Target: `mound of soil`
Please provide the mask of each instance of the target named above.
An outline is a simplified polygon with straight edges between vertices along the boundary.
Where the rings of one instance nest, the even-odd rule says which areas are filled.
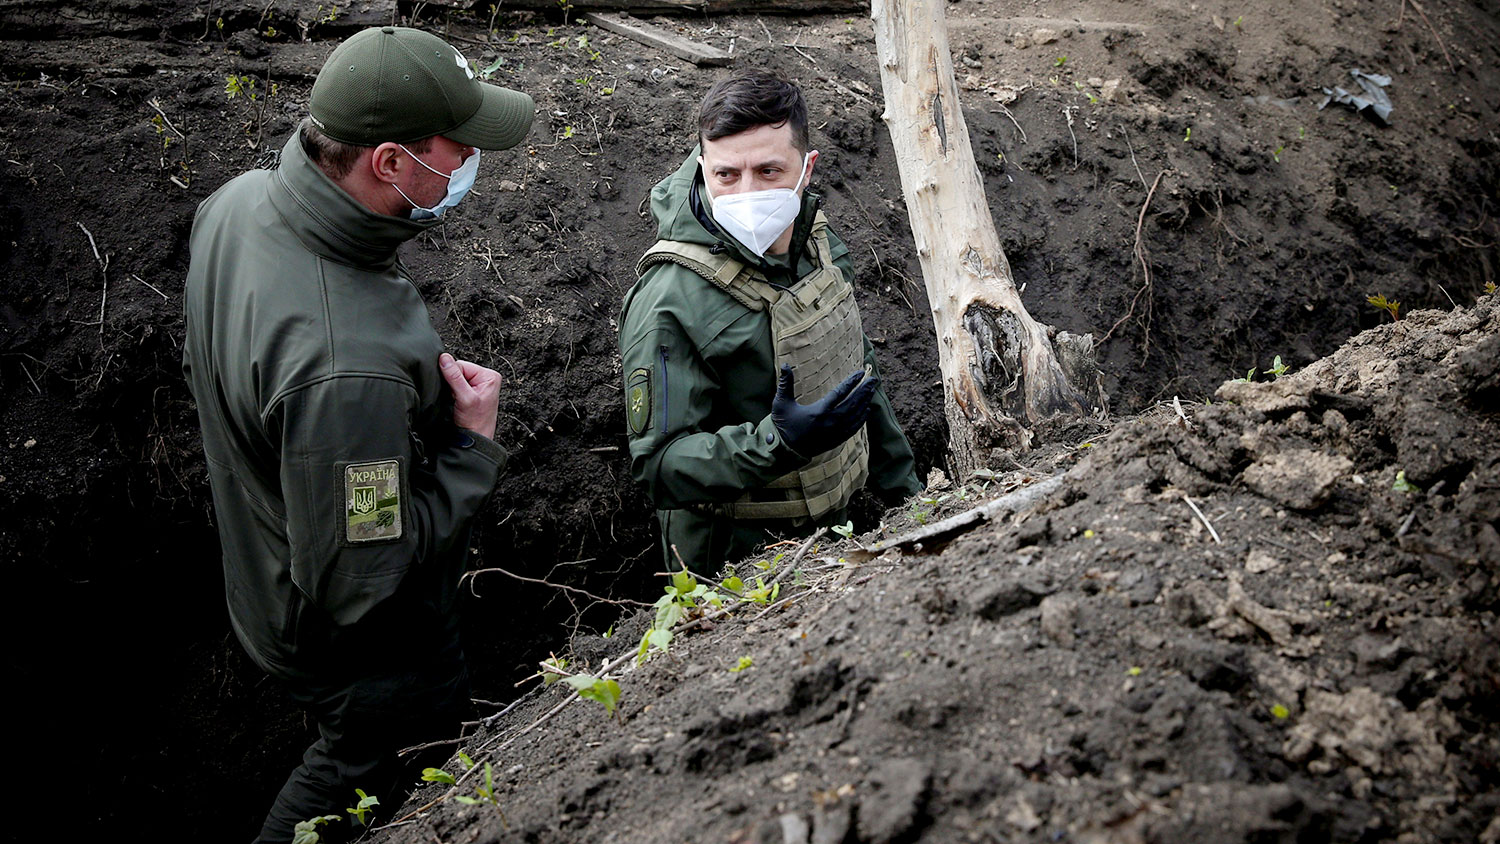
[[[890,551],[856,564],[856,542],[825,543],[768,567],[793,569],[786,596],[674,638],[667,653],[634,670],[630,645],[649,622],[645,610],[609,638],[577,637],[566,669],[596,675],[613,656],[622,694],[614,717],[557,684],[492,719],[462,743],[472,760],[491,768],[495,806],[455,802],[484,780],[424,788],[374,842],[736,841],[741,842],[1050,841],[1122,842],[1491,841],[1499,831],[1500,641],[1495,628],[1500,566],[1500,300],[1491,294],[1470,310],[1426,311],[1359,336],[1328,358],[1273,382],[1226,382],[1211,405],[1163,407],[1090,440],[1054,495],[954,540],[939,553]],[[949,486],[931,503],[951,507],[977,490]],[[858,543],[889,539],[904,526],[896,519]]]
[[[692,145],[691,110],[718,74],[569,18],[384,0],[330,14],[309,5],[175,0],[50,0],[0,9],[0,264],[0,509],[0,559],[12,574],[7,665],[19,686],[47,701],[14,752],[20,760],[63,758],[96,772],[78,787],[92,828],[141,828],[169,816],[188,837],[249,836],[312,732],[280,692],[249,664],[230,636],[195,413],[180,373],[180,295],[195,204],[281,143],[304,113],[311,80],[336,42],[381,10],[445,35],[495,81],[533,93],[540,109],[530,144],[485,158],[478,188],[442,229],[403,250],[451,349],[497,368],[506,379],[499,435],[514,456],[475,542],[477,563],[617,597],[655,594],[655,522],[625,463],[614,319],[636,259],[655,237],[642,200]],[[1301,368],[1387,317],[1364,302],[1377,293],[1418,308],[1470,303],[1496,275],[1500,29],[1492,5],[1443,0],[1371,11],[1317,0],[1293,0],[1264,15],[1226,3],[964,0],[947,6],[971,135],[1002,240],[1029,309],[1046,323],[1098,337],[1115,409],[1135,412],[1171,395],[1206,397],[1225,376],[1282,361]],[[930,320],[886,129],[870,23],[862,17],[729,17],[657,18],[658,25],[733,52],[739,65],[778,68],[807,89],[828,214],[857,257],[859,305],[922,470],[944,465],[945,427]],[[572,632],[608,629],[619,607],[490,573],[463,608],[481,698],[498,699]],[[1392,125],[1317,104],[1354,69],[1391,75]],[[1451,426],[1408,445],[1407,477],[1424,488],[1460,474],[1442,455],[1475,446]],[[1252,471],[1256,484],[1305,487],[1276,479],[1300,457]],[[1077,458],[1073,449],[1022,457],[1041,471]],[[857,507],[861,531],[883,518],[869,499]]]

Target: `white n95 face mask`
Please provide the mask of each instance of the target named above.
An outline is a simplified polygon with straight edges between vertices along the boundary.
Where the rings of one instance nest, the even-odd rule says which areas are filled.
[[[417,220],[434,219],[442,216],[445,211],[455,206],[464,198],[476,181],[479,163],[480,152],[477,148],[450,174],[445,174],[428,165],[403,145],[398,145],[416,161],[431,172],[448,179],[449,183],[446,195],[437,205],[427,208],[417,205],[396,185],[392,185],[413,207],[410,219]]]
[[[795,220],[801,210],[801,200],[797,192],[807,175],[807,168],[811,152],[805,155],[797,184],[792,188],[777,188],[759,191],[736,193],[715,197],[710,194],[713,220],[723,229],[756,255],[763,258],[767,251]]]

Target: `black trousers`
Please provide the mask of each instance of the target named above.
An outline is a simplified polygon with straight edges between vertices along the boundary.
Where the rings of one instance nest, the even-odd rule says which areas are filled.
[[[320,737],[306,750],[301,765],[292,772],[274,802],[255,844],[290,844],[297,822],[320,816],[337,815],[343,819],[319,827],[320,842],[343,842],[364,830],[346,809],[358,805],[357,787],[381,800],[373,815],[379,822],[392,820],[399,805],[418,783],[423,767],[439,765],[451,755],[451,748],[444,746],[398,759],[397,750],[422,743],[456,736],[470,707],[468,674],[462,652],[456,642],[439,657],[423,662],[405,659],[403,667],[325,683],[308,679],[285,680],[293,697],[316,721]]]

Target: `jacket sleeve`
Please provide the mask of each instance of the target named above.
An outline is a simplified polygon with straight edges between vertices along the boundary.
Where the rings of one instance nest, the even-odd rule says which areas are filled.
[[[291,558],[291,577],[296,587],[340,625],[352,624],[397,591],[408,573],[456,556],[462,561],[472,520],[490,494],[507,457],[503,447],[476,433],[454,428],[450,443],[420,442],[409,429],[419,401],[411,385],[385,377],[345,376],[318,382],[280,398],[268,416],[268,427],[280,430],[281,474]]]
[[[627,420],[632,476],[642,484],[658,509],[679,509],[691,504],[729,502],[806,463],[806,459],[784,443],[769,414],[760,419],[712,427],[708,420],[723,390],[734,387],[719,383],[706,370],[701,354],[670,314],[648,307],[638,320],[628,314],[621,324],[622,367],[626,382]]]
[[[924,485],[916,473],[914,458],[910,445],[896,419],[883,383],[872,401],[870,415],[866,425],[870,448],[869,479],[868,484],[889,504],[922,491]],[[855,277],[853,264],[847,249],[840,239],[830,231],[830,249],[835,262],[852,284]],[[880,371],[873,346],[867,335],[863,338],[865,363],[874,375],[879,376]]]

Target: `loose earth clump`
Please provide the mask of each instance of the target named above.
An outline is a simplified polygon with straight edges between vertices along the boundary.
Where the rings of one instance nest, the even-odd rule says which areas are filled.
[[[1060,489],[1038,503],[1000,508],[995,519],[937,547],[865,552],[935,514],[893,511],[879,530],[746,564],[739,577],[780,574],[789,586],[775,603],[744,602],[737,613],[676,636],[665,653],[636,668],[634,643],[650,623],[646,612],[622,621],[608,639],[580,632],[566,656],[568,673],[616,676],[621,693],[613,716],[559,684],[538,688],[459,743],[478,764],[491,766],[497,807],[456,803],[474,783],[422,788],[374,841],[731,841],[754,842],[1033,841],[1491,841],[1496,827],[1500,642],[1494,626],[1500,591],[1500,300],[1490,294],[1469,310],[1426,311],[1360,335],[1330,356],[1272,382],[1226,382],[1211,404],[1163,406],[1076,445]],[[957,486],[935,476],[925,508],[964,510],[1036,476],[1021,468],[991,483]]]
[[[574,705],[506,750],[502,804],[532,837],[723,838],[767,821],[837,831],[842,816],[861,841],[954,836],[965,822],[1004,838],[1066,834],[1184,839],[1224,825],[1263,837],[1472,840],[1494,808],[1492,613],[1493,562],[1495,378],[1492,304],[1473,304],[1496,279],[1500,23],[1476,5],[1435,0],[1371,10],[1294,0],[1272,15],[1215,3],[1053,1],[1044,9],[993,0],[963,0],[947,7],[968,126],[1001,238],[1031,313],[1058,328],[1097,336],[1114,410],[1148,414],[1111,430],[1065,425],[1035,454],[996,456],[988,491],[967,478],[891,514],[860,502],[855,530],[919,528],[1021,479],[1068,471],[1065,497],[1015,523],[956,539],[945,555],[804,571],[802,587],[822,590],[763,617],[692,635],[623,683],[620,727]],[[690,150],[692,108],[718,73],[556,14],[383,2],[320,12],[245,3],[95,0],[0,9],[0,276],[1,555],[23,608],[9,615],[15,682],[42,711],[23,731],[16,759],[79,771],[80,835],[170,824],[188,838],[249,837],[311,731],[230,636],[195,413],[180,372],[182,278],[195,205],[230,177],[268,161],[304,113],[311,80],[340,37],[394,17],[446,35],[497,82],[533,93],[540,109],[529,144],[484,158],[479,185],[446,226],[403,251],[447,345],[506,377],[499,436],[514,456],[475,542],[477,564],[617,598],[653,599],[660,585],[651,507],[628,476],[613,318],[654,231],[641,201]],[[659,18],[656,23],[797,79],[807,90],[827,212],[857,257],[859,306],[922,470],[944,466],[946,434],[930,318],[885,126],[870,21],[858,16]],[[591,667],[643,630],[599,648],[620,607],[489,572],[463,607],[480,699],[508,702],[536,662],[566,642]],[[1354,68],[1392,76],[1392,125],[1316,104]],[[1294,374],[1265,385],[1216,386],[1281,356]],[[447,804],[424,822],[492,828]],[[1176,490],[1194,499],[1225,542],[1210,538]],[[1365,302],[1376,294],[1404,303],[1399,322]],[[688,810],[659,796],[713,791]],[[1192,429],[1157,404],[1178,395]],[[844,555],[825,541],[810,560]]]

